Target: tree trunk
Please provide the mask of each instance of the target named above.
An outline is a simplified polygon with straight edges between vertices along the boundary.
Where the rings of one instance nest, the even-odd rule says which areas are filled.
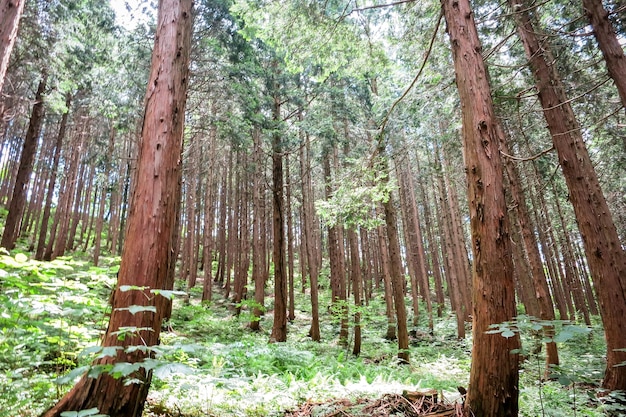
[[[389,252],[387,236],[383,227],[379,226],[377,229],[379,253],[380,265],[380,274],[381,272],[384,288],[384,295],[386,307],[387,327],[385,338],[387,340],[396,340],[397,336],[396,331],[396,318],[394,313],[393,294]]]
[[[272,157],[272,162],[273,166],[272,173],[273,217],[273,239],[274,287],[274,320],[270,340],[272,342],[285,342],[287,338],[287,276],[285,254],[284,196],[283,183],[283,159],[282,138],[280,132],[275,132],[273,136]],[[276,124],[280,119],[280,108],[281,102],[278,93],[278,84],[275,80],[274,88],[277,90],[274,96],[273,111],[273,119]]]
[[[328,226],[328,248],[330,268],[331,301],[334,309],[334,313],[339,315],[340,326],[339,337],[340,344],[347,345],[348,332],[347,319],[347,314],[345,274],[346,274],[345,260],[343,248],[343,236],[340,225]],[[325,191],[325,196],[328,201],[332,196],[332,182],[330,160],[330,156],[327,152],[323,159],[323,164]]]
[[[622,46],[617,38],[615,31],[611,22],[608,17],[609,13],[604,8],[601,0],[583,0],[583,4],[584,10],[594,30],[594,35],[605,60],[608,72],[614,81],[622,103],[626,108],[626,57]]]
[[[150,291],[164,288],[167,284],[169,266],[173,260],[171,255],[180,195],[180,165],[187,84],[191,28],[191,0],[160,0],[158,21],[146,101],[137,179],[128,220],[128,230],[118,277],[118,282],[112,298],[112,311],[108,328],[102,346],[119,348],[116,355],[97,360],[95,364],[110,364],[124,362],[139,363],[151,355],[137,349],[131,353],[124,349],[141,343],[149,348],[158,344],[166,298]],[[42,415],[46,417],[58,417],[63,411],[97,408],[100,413],[115,417],[141,417],[152,375],[141,368],[131,376],[142,380],[143,384],[132,383],[126,386],[125,381],[103,373],[96,378],[85,376],[53,407]],[[118,333],[131,326],[151,331],[141,330],[119,341]],[[134,304],[152,309],[132,315],[127,309]],[[124,286],[137,286],[145,289],[125,291]]]
[[[306,251],[310,288],[311,310],[312,317],[309,335],[313,341],[321,341],[319,314],[318,279],[319,271],[316,254],[315,243],[315,232],[313,226],[313,218],[314,214],[311,178],[310,146],[310,142],[308,134],[304,132],[304,138],[305,142],[304,146],[300,146],[300,168],[302,180],[302,228],[303,234],[302,239],[306,244]]]
[[[288,312],[288,319],[291,323],[295,318],[295,304],[294,273],[294,243],[293,220],[293,215],[291,193],[291,180],[289,159],[289,155],[286,155],[285,160],[285,176],[287,180],[286,189],[286,210],[287,234],[288,276],[288,291],[289,295]]]
[[[0,245],[9,250],[13,249],[20,232],[20,226],[25,207],[30,179],[33,169],[33,165],[37,149],[38,140],[43,120],[44,110],[43,94],[47,83],[47,75],[44,70],[38,86],[27,132],[24,142],[18,170],[14,186],[3,233]],[[3,44],[5,39],[1,39]]]
[[[451,309],[455,312],[457,324],[457,339],[464,339],[466,335],[465,330],[465,320],[468,315],[467,311],[469,307],[466,305],[459,288],[462,274],[459,264],[461,260],[454,254],[453,245],[454,238],[452,232],[452,223],[450,219],[450,207],[444,179],[444,175],[441,170],[439,151],[437,144],[435,143],[434,155],[435,159],[435,170],[438,171],[437,179],[439,194],[439,204],[435,206],[436,212],[436,217],[440,222],[440,228],[442,241],[442,252],[446,271],[445,276],[447,283],[451,306]]]
[[[24,7],[26,0],[0,0],[0,16],[2,16],[2,21],[0,24],[0,92],[2,91],[4,80],[8,66],[12,49],[16,40],[18,31],[19,23]]]
[[[261,132],[259,126],[255,126],[252,133],[253,143],[254,147],[253,152],[254,169],[253,182],[253,225],[252,248],[252,279],[254,283],[254,297],[255,305],[253,309],[253,317],[249,325],[250,329],[254,331],[260,331],[260,318],[264,312],[265,296],[265,255],[262,242],[266,239],[263,229],[264,225],[262,221],[264,209],[264,204],[261,202],[264,197],[264,190],[261,184],[264,184],[263,157],[263,151],[261,147]]]
[[[499,334],[487,334],[490,325],[512,320],[516,316],[515,290],[511,252],[509,245],[507,210],[503,185],[503,172],[498,145],[505,135],[494,113],[487,71],[481,53],[481,46],[469,0],[443,0],[442,4],[447,23],[447,30],[451,41],[456,80],[461,104],[465,163],[467,176],[473,258],[473,345],[469,389],[465,405],[467,412],[481,417],[498,416],[518,416],[518,356],[510,351],[519,348],[519,334],[507,339]]]
[[[525,11],[526,3],[521,0],[512,0],[513,9],[521,8],[515,15],[517,21],[519,37],[524,45],[536,82],[537,91],[558,156],[582,237],[589,266],[597,291],[607,344],[607,362],[603,388],[610,390],[626,390],[626,366],[617,366],[626,361],[626,312],[626,255],[619,240],[616,228],[582,137],[581,129],[567,98],[546,39],[539,38],[528,11]]]
[[[511,192],[513,200],[513,204],[516,208],[518,225],[522,235],[524,251],[527,255],[531,270],[532,281],[534,285],[534,294],[539,306],[539,318],[548,321],[553,321],[555,318],[554,305],[550,293],[534,231],[533,232],[529,212],[517,169],[514,165],[512,160],[505,158],[504,164],[509,182],[509,188]],[[546,343],[546,375],[551,365],[559,365],[559,360],[557,347],[555,342]],[[544,332],[547,338],[554,336],[554,326],[544,326]],[[502,142],[500,145],[503,152],[510,155],[506,142]]]
[[[107,180],[104,180],[103,184],[101,184],[101,192],[98,211],[98,215],[95,229],[94,246],[93,261],[95,266],[98,266],[102,240],[101,236],[103,227],[105,206],[106,204],[106,198]],[[105,161],[105,178],[108,180],[111,169],[111,158],[113,154],[113,150],[116,132],[116,128],[111,127],[109,138],[108,149]]]
[[[409,350],[406,305],[405,306],[404,290],[405,278],[402,269],[402,263],[397,225],[397,221],[393,197],[391,192],[386,201],[383,202],[386,230],[389,247],[389,253],[391,280],[391,284],[397,323],[398,349],[398,358],[401,363],[409,364]],[[381,172],[388,172],[386,160],[382,161]],[[382,158],[384,150],[379,147],[379,152]],[[386,176],[384,181],[388,180]]]
[[[361,346],[361,325],[360,323],[362,302],[361,299],[361,282],[362,278],[361,273],[360,264],[358,239],[356,231],[352,229],[348,229],[347,232],[350,249],[352,288],[356,310],[354,317],[354,345],[352,353],[356,356],[360,356]]]
[[[445,307],[445,300],[443,288],[443,281],[441,276],[441,272],[438,247],[435,240],[432,228],[430,205],[429,198],[422,181],[418,181],[418,185],[421,199],[424,205],[424,218],[426,234],[430,256],[435,286],[435,291],[437,302],[437,317],[441,318]]]

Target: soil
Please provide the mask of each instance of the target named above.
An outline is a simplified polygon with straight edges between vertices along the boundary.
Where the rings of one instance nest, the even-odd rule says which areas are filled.
[[[308,402],[302,405],[298,409],[285,413],[283,417],[403,417],[463,417],[462,403],[450,403],[439,398],[436,391],[431,390],[413,392],[405,391],[402,395],[394,394],[387,394],[378,399],[360,399],[353,401],[345,399],[338,399],[322,403]]]

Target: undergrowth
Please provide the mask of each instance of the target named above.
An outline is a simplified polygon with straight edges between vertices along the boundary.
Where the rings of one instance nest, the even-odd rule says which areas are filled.
[[[200,303],[200,291],[192,290],[189,300],[176,298],[172,318],[161,335],[161,346],[154,350],[162,366],[155,368],[146,414],[188,416],[276,416],[306,401],[320,401],[340,397],[381,396],[386,393],[398,393],[405,389],[433,388],[443,392],[444,397],[455,398],[458,386],[467,386],[469,372],[471,339],[457,341],[455,321],[451,314],[435,320],[434,336],[419,331],[427,328],[425,313],[410,346],[411,366],[401,365],[396,361],[397,343],[383,339],[386,324],[384,301],[380,295],[372,299],[362,315],[363,342],[360,357],[353,357],[351,347],[338,344],[338,329],[327,294],[320,298],[322,343],[312,342],[308,336],[310,321],[310,304],[306,295],[298,292],[296,298],[296,318],[289,326],[288,342],[268,344],[272,318],[270,310],[261,319],[261,332],[252,332],[248,326],[251,316],[245,305],[239,317],[229,301],[223,299],[216,287],[213,303]],[[89,364],[90,356],[84,353],[93,350],[106,326],[109,296],[114,284],[120,258],[105,258],[98,269],[80,258],[64,257],[52,262],[29,261],[27,254],[18,253],[0,255],[0,417],[36,416],[62,396],[75,381],[73,370]],[[614,405],[607,396],[602,400],[596,395],[603,365],[604,345],[600,323],[596,323],[591,333],[575,335],[574,340],[559,344],[562,365],[557,380],[542,380],[542,352],[530,354],[522,365],[520,377],[520,416],[600,416]],[[523,344],[533,347],[533,336],[522,334]],[[270,297],[265,307],[273,306]]]

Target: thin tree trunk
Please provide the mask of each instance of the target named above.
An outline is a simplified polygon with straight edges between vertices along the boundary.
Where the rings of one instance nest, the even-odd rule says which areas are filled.
[[[272,153],[272,184],[273,206],[273,251],[274,273],[274,319],[270,338],[270,342],[285,342],[287,338],[287,276],[285,255],[284,194],[282,135],[278,131],[273,134]],[[273,81],[275,90],[273,108],[273,120],[277,123],[281,118],[281,102],[278,92],[278,81]]]
[[[288,290],[289,296],[288,315],[288,319],[291,323],[295,318],[295,304],[294,273],[294,243],[293,220],[293,215],[291,193],[291,179],[290,172],[289,155],[286,155],[285,160],[285,175],[287,180],[286,189],[286,210],[287,230],[287,234],[288,278]]]
[[[421,200],[423,201],[424,207],[424,218],[427,241],[430,255],[435,286],[435,291],[437,302],[437,317],[441,318],[445,307],[445,300],[443,288],[443,281],[441,276],[441,272],[438,247],[435,241],[432,226],[429,198],[424,186],[423,182],[418,180],[418,186]]]
[[[108,149],[105,161],[105,179],[103,184],[101,184],[101,193],[100,197],[97,222],[96,223],[94,242],[94,248],[93,261],[95,266],[98,266],[100,254],[104,219],[104,214],[106,202],[106,183],[110,173],[111,167],[111,158],[113,154],[113,150],[115,141],[116,129],[112,126],[109,137]]]
[[[20,226],[25,207],[30,179],[33,169],[33,165],[37,149],[37,143],[43,121],[44,111],[43,95],[47,84],[47,73],[44,71],[37,90],[27,133],[24,141],[19,165],[6,220],[5,226],[0,245],[9,250],[13,249],[20,232]],[[5,43],[2,38],[1,43]]]
[[[352,353],[356,356],[359,356],[361,351],[361,312],[360,310],[362,306],[361,295],[361,282],[362,278],[361,273],[358,243],[358,239],[356,231],[352,229],[348,229],[347,232],[350,249],[351,275],[352,281],[352,289],[356,311],[354,315],[354,345]]]
[[[626,255],[619,240],[616,228],[582,137],[581,130],[570,103],[567,98],[546,39],[539,37],[529,14],[525,9],[526,5],[522,0],[512,0],[511,4],[515,10],[521,8],[515,15],[517,22],[519,36],[523,43],[533,72],[540,101],[544,110],[544,115],[554,143],[584,244],[586,256],[598,295],[607,344],[607,360],[605,376],[602,387],[609,390],[626,390],[626,367],[618,365],[626,361],[626,312]]]
[[[302,180],[302,222],[303,234],[302,239],[306,244],[306,251],[310,288],[311,310],[312,317],[309,335],[313,341],[321,341],[319,314],[318,280],[319,270],[317,260],[315,244],[315,232],[313,226],[313,217],[314,215],[312,199],[311,169],[310,152],[310,142],[308,134],[304,132],[305,145],[300,147],[300,168]]]
[[[387,236],[382,225],[377,228],[379,255],[381,271],[384,286],[384,293],[386,308],[387,324],[387,328],[385,336],[385,340],[396,340],[397,336],[396,329],[396,317],[394,311],[393,295],[390,261]]]
[[[504,164],[509,182],[509,188],[512,194],[513,204],[516,208],[518,225],[523,239],[523,246],[529,262],[534,290],[534,295],[539,307],[539,318],[546,321],[553,321],[555,318],[554,306],[550,293],[534,231],[532,229],[531,221],[524,193],[522,189],[518,171],[514,165],[512,160],[508,158],[504,158]],[[550,372],[550,367],[559,365],[559,360],[557,347],[555,342],[548,342],[546,345],[546,375]],[[553,337],[554,333],[554,325],[544,326],[544,333],[547,338]],[[499,144],[503,152],[510,155],[506,141]]]

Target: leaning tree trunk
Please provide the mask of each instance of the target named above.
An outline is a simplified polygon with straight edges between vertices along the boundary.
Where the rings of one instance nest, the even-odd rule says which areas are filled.
[[[550,295],[548,284],[535,235],[532,226],[528,208],[517,169],[511,160],[507,159],[505,162],[505,167],[509,181],[509,186],[517,213],[517,220],[523,240],[523,247],[528,257],[535,296],[539,307],[539,318],[546,321],[551,321],[555,320],[554,304]],[[555,366],[559,364],[559,360],[557,346],[555,342],[551,341],[546,343],[546,376],[550,371],[550,366]],[[554,336],[554,325],[548,325],[543,327],[547,338]],[[507,145],[504,141],[501,145],[504,152],[509,154]]]
[[[35,259],[42,260],[45,247],[45,242],[48,230],[48,225],[50,217],[53,197],[54,197],[54,190],[56,185],[57,173],[63,141],[65,137],[71,102],[72,97],[70,93],[67,93],[65,102],[66,110],[62,116],[60,125],[56,140],[53,157],[50,177],[49,179],[44,210],[41,222],[36,251]]]
[[[533,72],[539,97],[561,166],[584,245],[587,259],[598,296],[607,345],[607,360],[603,388],[611,390],[626,390],[626,366],[620,366],[626,359],[626,306],[626,256],[619,239],[616,228],[583,139],[580,126],[575,116],[556,68],[546,37],[538,36],[531,17],[523,0],[512,0],[511,4],[514,10],[519,10],[515,15],[518,28],[518,34],[523,44]]]
[[[608,17],[609,13],[604,8],[601,0],[583,0],[583,4],[584,10],[587,15],[594,30],[594,35],[602,52],[609,74],[614,81],[624,108],[626,106],[626,57],[618,39],[612,24]]]
[[[27,132],[24,142],[18,170],[15,182],[3,233],[0,245],[8,250],[13,249],[20,232],[20,226],[26,202],[28,191],[28,186],[33,169],[34,160],[37,150],[38,139],[43,121],[44,109],[43,95],[47,82],[47,75],[44,70],[38,86]]]
[[[117,286],[112,297],[112,312],[108,328],[103,340],[103,346],[117,348],[116,354],[97,360],[94,365],[121,363],[141,363],[150,353],[143,349],[130,352],[127,348],[141,344],[148,348],[158,344],[166,298],[153,292],[166,287],[180,194],[179,175],[188,74],[188,66],[190,45],[192,0],[160,0],[159,15],[147,94],[136,186],[134,190]],[[71,391],[42,416],[58,417],[65,411],[95,408],[111,417],[141,417],[152,374],[141,367],[130,376],[142,380],[142,384],[125,384],[125,379],[116,379],[103,372],[94,379],[84,375]],[[122,341],[118,336],[124,329],[133,327],[144,329],[128,335]],[[131,306],[144,310],[132,315],[128,310]],[[128,286],[142,289],[126,291]]]
[[[8,66],[11,52],[17,37],[18,28],[26,0],[0,0],[0,16],[2,16],[2,21],[0,24],[0,92],[2,91],[4,80]]]
[[[512,320],[516,314],[515,291],[512,257],[509,242],[507,212],[503,183],[503,168],[498,146],[504,135],[498,120],[495,116],[486,67],[481,54],[481,46],[469,0],[443,0],[442,4],[452,49],[456,80],[461,104],[465,163],[467,176],[473,258],[473,345],[469,389],[466,401],[467,414],[485,417],[518,416],[518,355],[511,352],[519,347],[519,334],[506,339],[499,334],[487,334],[490,325]]]

